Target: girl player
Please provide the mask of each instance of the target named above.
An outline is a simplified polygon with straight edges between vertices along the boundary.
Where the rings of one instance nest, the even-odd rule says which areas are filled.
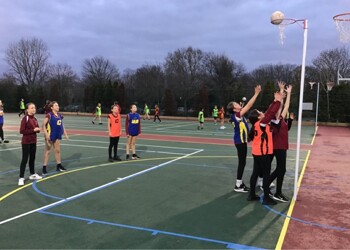
[[[20,128],[20,134],[23,134],[21,143],[22,145],[22,158],[20,166],[20,172],[18,184],[20,186],[24,186],[24,175],[26,166],[29,158],[29,167],[30,173],[29,180],[35,180],[42,179],[42,177],[35,173],[34,169],[36,152],[37,142],[37,133],[40,133],[40,130],[37,119],[34,116],[36,112],[36,106],[32,103],[28,103],[26,106],[26,115],[22,118]]]
[[[118,145],[120,136],[121,136],[122,132],[121,122],[122,122],[120,113],[119,112],[119,108],[117,104],[113,104],[112,107],[111,112],[108,116],[108,132],[110,140],[108,151],[109,156],[109,160],[110,162],[117,161],[121,161],[120,157],[117,154]],[[114,156],[112,159],[112,147],[114,152]]]
[[[54,101],[50,103],[51,112],[46,115],[43,122],[43,129],[45,133],[45,144],[44,159],[42,173],[47,175],[47,166],[51,149],[53,146],[55,153],[55,157],[57,165],[56,167],[56,171],[65,171],[66,169],[61,165],[60,142],[63,133],[68,141],[69,137],[63,125],[63,116],[59,113],[59,107],[58,102]]]
[[[132,154],[132,159],[137,159],[141,158],[136,154],[136,138],[141,132],[141,124],[140,126],[141,118],[140,116],[137,112],[137,106],[133,104],[130,109],[131,111],[126,117],[126,123],[125,128],[127,137],[126,152],[126,160],[129,160],[129,154],[130,148],[131,146]]]
[[[276,92],[274,95],[275,98],[273,102],[265,113],[259,111],[255,109],[250,113],[249,118],[252,125],[251,131],[249,133],[249,137],[252,142],[252,153],[254,161],[253,170],[250,180],[250,185],[251,187],[249,195],[247,199],[249,201],[260,200],[259,196],[256,195],[254,186],[256,184],[259,173],[263,173],[263,184],[264,192],[263,205],[274,205],[277,203],[270,196],[270,190],[269,186],[270,182],[271,160],[273,153],[273,143],[272,130],[270,126],[270,121],[275,118],[275,116],[279,109],[284,95],[280,92]]]
[[[261,87],[259,84],[255,87],[255,91],[254,95],[243,108],[239,103],[231,101],[227,106],[228,111],[232,114],[231,117],[231,121],[234,128],[234,134],[233,138],[235,146],[237,150],[238,160],[237,176],[236,183],[234,190],[237,192],[248,192],[249,188],[245,186],[242,179],[246,163],[247,151],[248,134],[249,130],[248,124],[246,119],[244,116],[249,110],[253,105],[261,91]]]
[[[277,183],[276,192],[272,198],[278,201],[283,202],[288,202],[289,200],[282,192],[282,188],[285,172],[286,174],[286,162],[288,146],[288,131],[290,128],[289,123],[290,121],[286,122],[285,118],[286,118],[290,104],[290,100],[291,96],[292,86],[290,85],[285,89],[285,85],[283,82],[279,82],[280,90],[281,94],[286,90],[287,94],[286,100],[282,112],[281,112],[282,104],[277,116],[276,114],[276,119],[271,121],[271,126],[273,133],[273,156],[276,157],[276,168],[271,175],[270,183],[277,178]]]

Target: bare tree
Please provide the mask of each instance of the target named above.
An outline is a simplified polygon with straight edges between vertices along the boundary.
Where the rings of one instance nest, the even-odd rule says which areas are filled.
[[[331,81],[336,82],[337,76],[337,70],[344,76],[350,77],[350,55],[348,49],[344,48],[340,48],[329,50],[324,51],[316,58],[312,62],[319,74],[316,80],[323,82]]]
[[[70,104],[73,100],[75,95],[80,92],[80,93],[83,91],[76,91],[78,81],[78,77],[74,71],[73,71],[72,67],[67,64],[61,64],[59,63],[54,65],[50,65],[48,73],[49,77],[48,83],[50,92],[49,95],[49,99],[56,100],[62,105]]]
[[[37,38],[27,39],[22,38],[18,43],[11,43],[5,53],[5,60],[9,65],[17,81],[26,86],[27,86],[29,94],[35,84],[39,84],[44,82],[46,78],[49,54],[47,45],[40,39]]]
[[[159,65],[145,65],[138,69],[137,68],[135,75],[136,99],[141,102],[145,102],[150,105],[157,104],[159,105],[162,98],[162,94],[164,91],[164,73]]]
[[[190,97],[194,97],[197,92],[198,94],[199,86],[201,85],[204,73],[204,55],[202,51],[198,49],[194,49],[191,47],[184,49],[179,49],[172,53],[169,53],[165,60],[165,70],[167,81],[168,86],[173,89],[176,94],[180,95],[184,103],[185,111],[187,110],[187,103]]]
[[[240,83],[240,80],[244,74],[245,70],[242,64],[238,64],[231,60],[225,55],[219,55],[211,53],[207,53],[205,57],[205,69],[209,77],[209,82],[213,82],[213,86],[210,86],[210,84],[207,84],[212,91],[209,92],[216,93],[218,99],[218,103],[225,105],[231,99],[233,95],[232,90],[237,94]]]
[[[104,58],[101,56],[97,56],[91,59],[86,59],[83,64],[82,75],[84,81],[91,84],[104,84],[118,80],[119,76],[119,73],[115,65],[109,61],[110,60]]]

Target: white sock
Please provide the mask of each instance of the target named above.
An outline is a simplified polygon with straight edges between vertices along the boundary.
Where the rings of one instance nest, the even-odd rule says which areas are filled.
[[[236,182],[236,186],[239,187],[240,187],[243,182],[241,181],[243,180],[238,180],[237,178]]]

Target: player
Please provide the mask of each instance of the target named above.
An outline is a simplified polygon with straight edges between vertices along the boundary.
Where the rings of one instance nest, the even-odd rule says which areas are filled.
[[[131,159],[137,159],[141,158],[136,154],[136,140],[137,136],[141,133],[141,118],[139,114],[137,112],[137,106],[133,104],[132,106],[131,104],[130,111],[131,111],[126,117],[126,121],[125,128],[127,137],[126,152],[126,160],[130,159],[129,155],[130,147],[132,151],[132,155]]]
[[[42,126],[45,134],[45,139],[44,160],[43,165],[42,174],[47,174],[47,166],[51,149],[54,148],[55,154],[55,159],[57,164],[56,167],[56,171],[63,171],[67,170],[61,165],[60,140],[61,142],[63,133],[68,141],[69,138],[67,132],[63,125],[63,116],[59,112],[59,104],[55,101],[50,102],[51,112],[46,115],[43,122]]]
[[[36,107],[34,103],[28,103],[26,106],[26,115],[22,118],[20,126],[20,132],[23,136],[21,141],[22,147],[22,158],[20,166],[20,171],[18,185],[23,187],[24,183],[24,175],[26,166],[29,158],[29,167],[30,173],[29,180],[38,180],[43,178],[34,171],[36,153],[37,143],[37,133],[40,133],[40,129],[36,117],[35,119]]]
[[[234,190],[237,192],[248,192],[249,188],[244,184],[242,179],[246,163],[247,151],[247,147],[249,127],[246,119],[244,116],[249,110],[253,105],[261,91],[261,86],[257,85],[255,88],[255,92],[253,96],[243,108],[239,103],[232,101],[227,105],[228,112],[231,113],[231,121],[234,128],[234,132],[233,139],[235,146],[237,150],[238,160],[237,176],[236,183]]]
[[[119,108],[118,105],[112,105],[111,109],[111,113],[108,116],[108,132],[110,141],[108,150],[109,160],[110,162],[117,161],[121,161],[121,159],[117,154],[119,139],[122,133],[122,127],[121,125],[122,121],[121,116],[119,112]],[[113,151],[114,155],[112,159],[112,149],[113,147]]]

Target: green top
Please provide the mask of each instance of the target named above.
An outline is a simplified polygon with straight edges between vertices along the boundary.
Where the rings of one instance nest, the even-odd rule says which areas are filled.
[[[204,112],[202,111],[200,111],[198,115],[198,121],[200,122],[204,122]]]
[[[148,106],[146,105],[145,104],[144,110],[144,114],[149,114],[150,111],[149,110]]]
[[[21,101],[20,104],[20,109],[25,109],[25,106],[24,101]]]
[[[213,110],[213,117],[218,117],[218,110],[219,109],[215,108]]]
[[[96,114],[97,116],[101,116],[101,107],[97,106],[96,109]]]

